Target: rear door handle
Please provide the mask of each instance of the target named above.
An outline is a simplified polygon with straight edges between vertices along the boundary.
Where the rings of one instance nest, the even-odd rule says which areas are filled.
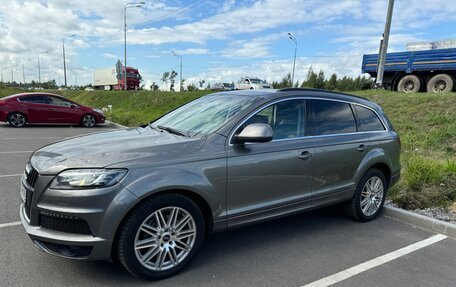
[[[363,144],[362,144],[357,147],[357,151],[362,152],[364,152],[367,148],[367,146]]]
[[[312,157],[312,153],[311,153],[308,151],[303,151],[298,157],[298,158],[303,160],[307,160]]]

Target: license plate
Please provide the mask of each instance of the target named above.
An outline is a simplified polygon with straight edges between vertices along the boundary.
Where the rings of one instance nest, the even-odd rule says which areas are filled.
[[[26,201],[26,192],[25,188],[21,186],[20,192],[20,196],[23,202],[25,203]]]

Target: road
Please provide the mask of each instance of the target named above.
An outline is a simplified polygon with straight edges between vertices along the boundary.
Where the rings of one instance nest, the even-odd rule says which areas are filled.
[[[383,216],[369,223],[358,223],[343,216],[333,207],[211,235],[200,253],[191,265],[178,275],[159,282],[146,282],[132,276],[116,264],[109,262],[79,262],[54,257],[38,251],[31,243],[19,222],[19,180],[29,156],[37,148],[66,137],[92,132],[107,130],[115,127],[106,125],[90,129],[75,127],[38,126],[16,129],[0,123],[0,279],[0,286],[119,286],[123,285],[136,286],[268,286],[325,286],[332,285],[339,286],[456,286],[456,240],[405,224]]]

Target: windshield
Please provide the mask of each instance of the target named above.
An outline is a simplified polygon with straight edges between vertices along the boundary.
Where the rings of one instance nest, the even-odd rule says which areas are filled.
[[[255,98],[251,97],[236,95],[211,95],[199,98],[169,113],[152,123],[150,124],[154,127],[160,126],[167,127],[186,133],[192,136],[201,134],[205,135],[213,133],[234,117],[247,108],[254,102]]]
[[[253,78],[251,79],[250,80],[251,83],[259,84],[263,84],[265,82],[259,79]]]

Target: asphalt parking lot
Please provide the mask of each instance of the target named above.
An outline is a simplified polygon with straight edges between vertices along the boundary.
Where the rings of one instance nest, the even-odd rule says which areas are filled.
[[[383,216],[370,223],[359,223],[346,218],[333,208],[307,213],[211,235],[200,253],[192,264],[177,276],[158,282],[145,282],[134,277],[112,262],[80,262],[62,259],[42,253],[34,247],[19,223],[19,180],[29,156],[37,148],[66,137],[115,128],[108,124],[90,129],[75,127],[37,126],[17,129],[0,124],[0,272],[0,286],[100,286],[104,285],[193,286],[307,286],[399,286],[456,286],[456,240],[405,224]]]

